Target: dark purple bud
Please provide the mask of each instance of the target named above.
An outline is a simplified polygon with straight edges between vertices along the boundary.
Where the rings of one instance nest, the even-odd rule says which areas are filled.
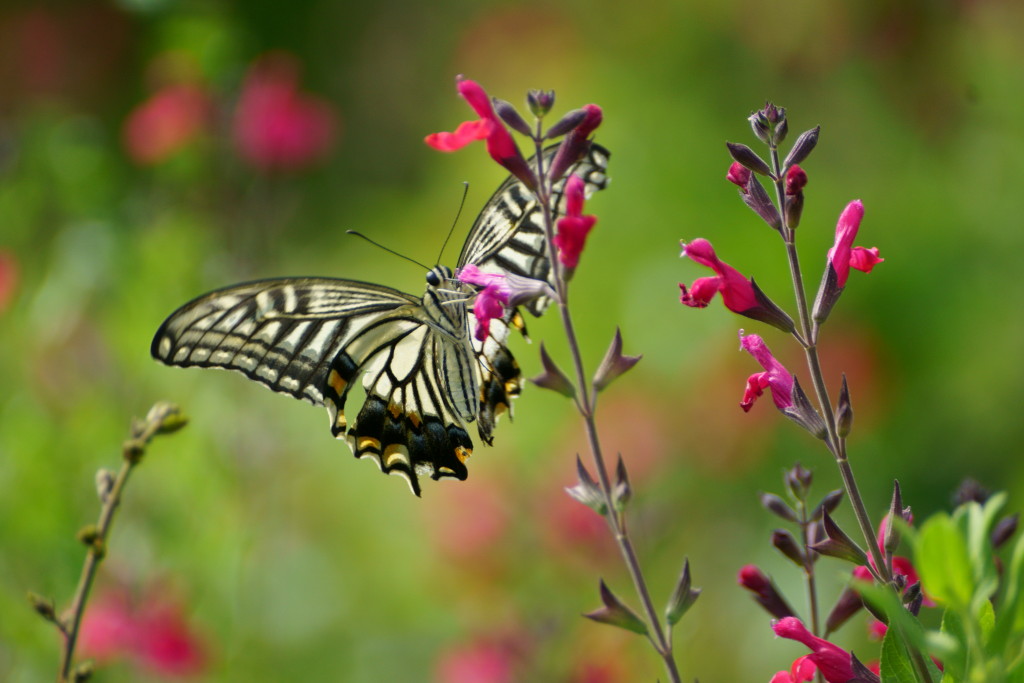
[[[972,478],[966,478],[961,483],[954,496],[954,505],[958,507],[969,502],[976,502],[980,504],[984,504],[990,496],[990,492],[986,489],[976,480]]]
[[[571,111],[566,114],[546,131],[544,135],[544,139],[551,139],[559,137],[568,133],[579,125],[588,115],[585,109],[580,108]]]
[[[1015,514],[1002,518],[995,526],[990,537],[992,545],[996,548],[1000,547],[1013,536],[1018,526],[1019,518],[1019,514]]]
[[[701,593],[701,589],[692,587],[691,577],[688,559],[686,559],[682,570],[666,608],[665,614],[667,623],[671,626],[675,625],[695,602]]]
[[[776,125],[785,119],[786,113],[786,109],[782,107],[778,107],[770,102],[766,102],[762,112],[771,126],[772,125]]]
[[[842,376],[842,382],[836,409],[836,431],[840,438],[846,438],[849,434],[851,430],[854,416],[845,372]]]
[[[788,490],[795,500],[804,501],[813,481],[813,472],[797,463],[785,473],[784,482]]]
[[[795,564],[803,569],[805,565],[806,558],[800,545],[795,538],[788,530],[777,529],[772,532],[772,545]]]
[[[766,323],[788,334],[794,333],[795,325],[791,317],[768,297],[751,277],[750,282],[753,293],[758,305],[739,312],[740,315]]]
[[[782,118],[776,127],[773,138],[776,146],[780,145],[785,139],[788,133],[788,119]]]
[[[610,590],[602,579],[599,586],[601,599],[604,606],[583,616],[597,622],[615,626],[645,636],[648,632],[646,624],[630,609],[619,600]]]
[[[826,637],[830,634],[838,630],[842,625],[863,608],[864,604],[860,594],[852,588],[847,587],[842,592],[826,618],[825,629],[826,627]]]
[[[923,594],[920,581],[918,581],[906,588],[903,594],[903,602],[908,611],[917,618],[923,602]]]
[[[770,140],[770,129],[771,125],[764,113],[761,111],[752,113],[748,118],[754,133],[764,144],[769,144]]]
[[[782,221],[777,209],[756,177],[753,173],[750,178],[745,191],[741,191],[741,199],[771,227],[777,231],[781,231]]]
[[[745,565],[738,574],[738,583],[743,587],[753,593],[755,601],[770,614],[779,619],[796,615],[771,580],[754,565]]]
[[[643,356],[626,356],[622,354],[622,340],[620,331],[617,327],[615,335],[602,361],[593,378],[593,384],[595,391],[600,392],[618,377],[628,371],[640,360]]]
[[[803,428],[816,438],[824,440],[827,434],[825,423],[800,386],[796,377],[794,375],[793,395],[793,404],[782,411],[785,416],[795,423]]]
[[[544,117],[552,108],[555,101],[555,90],[529,90],[527,96],[527,101],[529,109],[534,116],[539,119]]]
[[[846,534],[841,529],[828,514],[823,514],[823,521],[826,539],[810,545],[812,549],[819,554],[846,560],[856,565],[867,565],[867,557],[864,551]]]
[[[542,341],[540,348],[540,355],[544,372],[537,376],[530,379],[529,381],[540,387],[555,391],[569,398],[575,398],[575,387],[566,375],[549,356]]]
[[[528,123],[523,118],[511,103],[497,98],[492,98],[494,108],[499,117],[512,129],[528,137],[532,137],[533,133]]]
[[[752,149],[745,145],[737,143],[725,142],[730,154],[734,160],[753,172],[771,177],[771,171],[769,165],[756,154]]]
[[[37,614],[38,614],[48,621],[59,624],[56,614],[54,601],[50,598],[46,598],[29,590],[27,596],[28,600]]]
[[[555,155],[548,173],[549,180],[554,184],[579,160],[589,147],[589,135],[599,126],[603,119],[603,113],[600,107],[594,104],[588,104],[581,108],[587,113],[579,124],[566,135]]]
[[[812,315],[814,321],[820,325],[826,321],[833,307],[844,290],[839,284],[838,275],[832,264],[828,262],[814,303]]]
[[[783,168],[788,168],[792,166],[803,162],[808,156],[817,144],[820,130],[820,125],[810,130],[806,131],[799,136],[784,161]]]
[[[796,522],[798,518],[794,510],[780,497],[771,493],[760,493],[760,499],[761,505],[766,509],[782,519],[792,522]]]
[[[851,652],[850,657],[853,676],[847,683],[881,683],[880,677],[859,661],[859,659]]]
[[[831,515],[840,504],[844,496],[844,489],[836,489],[827,494],[816,507],[812,513],[811,519],[820,519],[824,513]]]

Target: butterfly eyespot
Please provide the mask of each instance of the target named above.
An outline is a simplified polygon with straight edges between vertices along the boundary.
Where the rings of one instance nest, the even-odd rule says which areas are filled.
[[[381,469],[405,477],[415,495],[420,495],[420,478],[465,478],[474,443],[466,430],[475,421],[480,439],[489,445],[498,415],[511,412],[511,400],[522,387],[521,372],[505,343],[511,329],[525,333],[525,320],[515,308],[493,325],[485,341],[476,340],[470,290],[453,281],[453,269],[438,265],[426,273],[427,289],[420,297],[381,285],[334,278],[280,278],[239,284],[205,294],[181,306],[164,321],[151,342],[151,355],[164,364],[182,367],[222,368],[236,371],[274,391],[326,407],[333,436],[345,441],[356,457],[375,460]],[[534,194],[513,176],[499,186],[472,225],[456,265],[473,264],[489,273],[503,273],[543,280],[551,278],[541,208]],[[584,179],[588,195],[605,187],[608,151],[595,144],[570,171]],[[364,398],[353,419],[346,419],[345,402],[353,387],[362,385]],[[564,177],[553,188],[555,212],[564,211]],[[549,302],[542,298],[523,305],[536,316],[543,312]],[[542,152],[548,166],[557,152],[557,145]]]

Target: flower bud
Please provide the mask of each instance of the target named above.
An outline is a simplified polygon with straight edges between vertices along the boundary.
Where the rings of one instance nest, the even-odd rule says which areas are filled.
[[[727,142],[726,144],[730,154],[734,160],[753,172],[771,177],[772,176],[770,168],[767,163],[763,160],[749,147],[743,144]]]
[[[842,383],[839,395],[836,411],[836,429],[840,438],[846,438],[851,431],[853,419],[853,411],[845,372],[842,377]]]
[[[784,482],[788,490],[795,500],[801,501],[805,500],[810,487],[813,481],[813,472],[797,463],[785,473]]]
[[[509,127],[526,136],[530,137],[533,133],[529,125],[523,118],[511,103],[501,99],[493,98],[493,105],[496,113]]]
[[[666,608],[665,614],[667,623],[671,626],[675,625],[690,607],[695,603],[701,592],[701,588],[693,588],[688,559],[686,559],[680,575]]]
[[[824,440],[827,434],[825,423],[800,386],[798,381],[794,376],[793,397],[793,404],[782,411],[785,416],[806,430],[816,438]]]
[[[627,472],[620,453],[619,453],[616,470],[616,480],[612,492],[613,503],[617,511],[622,512],[628,503],[632,496],[632,492]]]
[[[800,135],[792,147],[783,164],[783,168],[787,168],[800,163],[805,160],[817,144],[820,130],[820,125],[810,130],[806,131]]]
[[[1019,517],[1019,513],[1002,518],[995,526],[990,536],[991,544],[996,548],[1000,547],[1013,536],[1018,526]]]
[[[777,516],[787,521],[796,522],[798,518],[795,512],[790,506],[777,495],[770,493],[760,493],[760,502],[763,507]]]
[[[738,574],[738,583],[744,588],[752,592],[755,601],[770,614],[777,618],[783,618],[796,614],[767,575],[754,565],[745,565]]]
[[[840,504],[845,494],[843,489],[835,489],[827,494],[815,508],[810,518],[816,520],[821,518],[823,514],[827,514],[831,515]]]
[[[529,90],[527,94],[527,101],[529,109],[534,116],[539,119],[544,117],[552,108],[555,101],[555,90]]]
[[[606,515],[608,509],[605,497],[599,486],[593,479],[577,455],[577,474],[578,480],[575,487],[566,487],[565,491],[575,500],[589,507],[602,516]]]
[[[627,356],[622,354],[622,340],[620,331],[617,327],[615,335],[604,357],[593,378],[593,386],[595,391],[600,392],[619,376],[631,369],[643,356]]]
[[[795,564],[803,569],[806,559],[804,552],[794,536],[789,531],[781,529],[775,529],[772,534],[772,545]]]
[[[544,139],[551,139],[559,137],[568,133],[577,127],[588,115],[587,110],[581,108],[570,111],[566,114],[557,122],[550,127],[544,134]]]

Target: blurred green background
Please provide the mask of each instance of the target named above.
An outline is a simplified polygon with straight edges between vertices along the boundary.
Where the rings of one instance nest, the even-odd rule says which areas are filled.
[[[842,206],[859,197],[867,208],[857,245],[878,246],[886,261],[870,275],[854,272],[821,342],[833,389],[847,372],[857,415],[850,454],[868,503],[880,518],[896,477],[919,519],[944,507],[965,475],[1022,500],[1022,302],[1020,190],[1024,151],[1024,5],[993,0],[706,2],[292,2],[7,2],[0,15],[0,680],[53,680],[59,641],[24,601],[28,589],[66,601],[74,589],[84,553],[73,534],[98,511],[92,476],[99,467],[116,467],[129,419],[162,398],[179,403],[192,420],[187,429],[155,444],[127,490],[95,599],[108,610],[127,594],[136,614],[156,602],[194,656],[181,670],[198,680],[475,681],[648,681],[664,674],[644,641],[578,617],[598,605],[597,577],[634,603],[627,576],[599,520],[567,498],[575,452],[586,452],[579,422],[566,400],[528,386],[491,447],[476,449],[468,482],[428,482],[421,500],[331,439],[324,412],[271,393],[235,374],[166,368],[149,359],[149,340],[164,317],[194,295],[238,281],[278,275],[327,275],[375,281],[420,294],[423,272],[343,233],[355,228],[423,262],[434,262],[468,179],[467,211],[443,260],[452,265],[472,217],[504,176],[479,146],[447,157],[420,141],[471,116],[452,85],[459,72],[518,105],[528,88],[555,88],[558,113],[594,101],[606,112],[596,139],[612,150],[610,187],[587,205],[600,218],[573,283],[573,305],[587,362],[595,366],[617,325],[642,363],[603,395],[598,413],[608,452],[622,451],[636,488],[632,529],[658,603],[666,599],[684,556],[704,594],[675,632],[684,679],[765,682],[803,650],[770,634],[768,619],[734,583],[740,565],[758,563],[805,609],[800,577],[768,544],[775,521],[758,507],[757,491],[781,491],[781,472],[797,460],[814,468],[820,495],[840,484],[824,450],[763,402],[744,415],[737,405],[754,361],[737,351],[736,329],[757,330],[802,379],[807,377],[789,340],[713,305],[702,312],[679,306],[677,284],[709,273],[678,258],[678,239],[709,238],[723,257],[792,309],[780,240],[744,207],[727,181],[725,140],[755,144],[745,117],[769,98],[789,109],[791,135],[821,123],[820,146],[804,166],[810,177],[799,242],[812,296]],[[240,144],[242,104],[261,74],[275,73],[311,126],[282,158]],[[538,373],[537,340],[566,361],[555,316],[527,321],[534,343],[511,342],[527,377]],[[138,654],[107,663],[99,681],[165,680],[175,673]],[[878,656],[860,619],[836,638],[866,661]],[[823,603],[829,606],[848,568],[821,561]]]

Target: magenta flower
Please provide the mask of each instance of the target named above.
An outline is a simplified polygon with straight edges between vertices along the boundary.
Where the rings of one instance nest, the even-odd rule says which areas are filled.
[[[137,164],[148,165],[159,163],[172,156],[201,135],[209,120],[212,108],[206,90],[197,85],[183,84],[167,85],[131,111],[125,122],[122,133],[122,140],[128,154]]]
[[[844,288],[846,283],[851,267],[869,273],[873,267],[884,260],[878,256],[878,248],[852,247],[865,211],[861,200],[854,200],[847,205],[841,214],[837,223],[835,241],[834,245],[828,252],[828,262],[836,273],[838,288]]]
[[[10,305],[13,300],[19,278],[19,266],[14,254],[6,250],[0,249],[0,314]]]
[[[201,674],[206,668],[207,657],[202,643],[187,623],[178,605],[151,593],[138,602],[133,601],[125,590],[100,595],[88,609],[83,620],[80,637],[83,652],[99,660],[108,660],[126,657],[135,661],[140,667],[164,676],[191,676]]]
[[[566,182],[565,189],[566,215],[559,219],[557,223],[557,233],[553,238],[553,243],[557,249],[559,261],[567,268],[571,270],[577,267],[587,237],[597,220],[595,216],[582,214],[584,200],[585,184],[578,176],[572,174]]]
[[[579,124],[568,133],[559,148],[548,171],[548,177],[552,183],[561,178],[571,165],[575,163],[584,151],[588,136],[600,125],[603,119],[603,112],[597,104],[588,104],[581,108],[586,114]]]
[[[773,630],[777,636],[798,641],[812,650],[811,654],[806,657],[816,665],[828,683],[848,683],[853,677],[852,658],[850,653],[823,639],[815,636],[807,629],[800,620],[794,617],[787,617],[772,623]]]
[[[533,173],[505,125],[495,111],[491,99],[480,85],[474,81],[458,76],[457,81],[457,91],[474,110],[481,119],[462,123],[453,133],[441,132],[426,136],[424,140],[428,145],[440,151],[448,152],[457,150],[475,140],[486,140],[487,150],[492,158],[531,188],[535,188],[537,184]]]
[[[740,405],[744,411],[749,411],[756,399],[761,396],[765,388],[770,389],[776,406],[779,410],[785,410],[794,404],[793,394],[794,386],[793,376],[788,372],[780,362],[775,359],[761,337],[755,334],[744,336],[741,329],[740,334],[741,347],[752,355],[765,370],[750,376]]]
[[[234,141],[240,156],[252,165],[263,170],[298,170],[319,161],[329,153],[337,134],[338,122],[336,112],[325,100],[298,91],[298,62],[290,54],[276,53],[260,58],[250,67],[245,79],[234,116]]]
[[[812,655],[805,655],[793,661],[790,671],[780,671],[772,677],[770,683],[805,683],[808,681],[812,681],[817,671],[817,667],[811,659]]]
[[[503,317],[507,307],[514,307],[526,302],[543,296],[554,297],[555,293],[547,282],[511,274],[492,273],[481,271],[475,264],[467,264],[456,273],[456,279],[462,282],[479,286],[485,288],[477,293],[473,311],[477,321],[476,338],[480,341],[484,341],[489,333],[490,320]]]
[[[723,302],[729,310],[740,314],[760,306],[751,282],[735,269],[718,258],[712,246],[706,239],[698,238],[687,244],[681,242],[683,249],[681,256],[688,257],[699,264],[711,268],[717,275],[713,277],[708,277],[697,279],[689,289],[680,282],[681,296],[680,300],[683,304],[691,307],[702,308],[706,307],[716,292],[721,292]]]
[[[752,172],[747,168],[738,162],[733,162],[730,167],[727,173],[726,179],[739,187],[745,192]]]

